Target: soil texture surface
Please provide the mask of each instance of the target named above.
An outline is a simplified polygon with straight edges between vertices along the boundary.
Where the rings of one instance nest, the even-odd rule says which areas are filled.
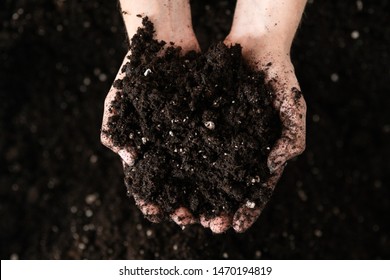
[[[265,85],[263,73],[250,70],[242,58],[240,45],[228,47],[221,42],[214,45],[205,53],[191,52],[183,56],[179,47],[154,40],[153,23],[144,17],[143,26],[132,39],[130,60],[121,70],[127,74],[122,80],[115,80],[114,87],[118,90],[110,109],[115,113],[109,120],[107,133],[115,145],[123,148],[130,147],[138,157],[134,166],[125,168],[126,182],[129,193],[147,202],[158,204],[168,220],[175,209],[184,206],[197,217],[201,215],[212,218],[224,212],[234,214],[242,204],[249,203],[263,206],[269,199],[272,191],[266,184],[269,174],[267,166],[267,159],[270,149],[281,135],[281,127],[278,114],[272,107],[272,89]]]
[[[2,259],[291,259],[390,259],[390,227],[388,215],[390,208],[389,168],[390,148],[390,91],[388,67],[390,63],[390,30],[388,26],[389,1],[309,1],[294,43],[291,55],[299,82],[307,103],[307,147],[305,153],[289,163],[267,206],[254,226],[241,235],[229,230],[226,234],[214,235],[197,225],[182,229],[172,222],[153,224],[145,219],[132,200],[127,198],[122,166],[119,157],[102,145],[99,139],[104,100],[128,48],[124,25],[116,1],[2,0],[0,4],[0,218],[0,254]],[[194,28],[203,52],[212,44],[224,40],[231,26],[235,2],[226,0],[214,1],[191,1]]]

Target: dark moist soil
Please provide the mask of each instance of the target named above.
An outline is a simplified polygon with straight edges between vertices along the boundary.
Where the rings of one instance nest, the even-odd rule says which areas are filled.
[[[134,147],[138,158],[134,166],[125,168],[126,182],[130,194],[136,195],[147,202],[156,202],[167,216],[180,206],[188,208],[196,216],[214,217],[222,212],[233,213],[243,204],[247,202],[263,205],[269,200],[272,190],[265,185],[269,175],[266,162],[270,149],[281,134],[281,128],[277,112],[272,108],[272,91],[265,85],[263,73],[252,71],[243,60],[240,45],[228,47],[221,42],[213,45],[206,53],[190,52],[183,56],[179,47],[152,39],[154,35],[153,23],[144,17],[143,22],[144,28],[139,28],[137,33],[131,40],[131,52],[130,61],[121,70],[126,73],[125,79],[115,81],[114,86],[118,91],[110,109],[116,114],[109,121],[109,128],[106,132],[116,145],[122,147]],[[160,55],[164,47],[164,55]]]
[[[390,155],[390,87],[388,73],[390,62],[390,29],[388,25],[388,0],[366,1],[309,1],[292,50],[293,64],[308,106],[307,129],[307,147],[305,153],[289,163],[268,204],[256,223],[242,235],[230,230],[224,235],[214,235],[197,224],[182,230],[172,222],[153,224],[144,218],[133,202],[128,200],[123,182],[123,170],[119,157],[101,144],[99,139],[104,100],[128,48],[124,27],[116,1],[0,0],[0,255],[1,259],[15,258],[26,259],[298,259],[390,259],[390,187],[389,159]],[[203,50],[207,50],[211,42],[223,41],[229,31],[236,1],[193,0],[191,4],[195,31]]]

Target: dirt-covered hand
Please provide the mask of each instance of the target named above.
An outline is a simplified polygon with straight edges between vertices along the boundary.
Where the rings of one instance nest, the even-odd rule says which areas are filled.
[[[274,92],[274,98],[273,105],[278,112],[283,126],[281,138],[277,142],[271,151],[268,158],[268,167],[273,174],[282,168],[288,160],[302,153],[305,149],[306,129],[306,104],[300,89],[297,79],[295,75],[294,68],[289,58],[285,58],[280,61],[277,57],[274,59],[270,57],[262,59],[263,63],[260,62],[260,68],[266,73],[266,79],[270,84]]]
[[[173,42],[181,47],[183,53],[187,52],[191,50],[199,51],[200,48],[192,28],[191,13],[189,1],[147,0],[149,1],[127,0],[120,0],[121,10],[129,40],[137,31],[138,27],[140,27],[144,17],[148,17],[154,22],[156,31],[155,35],[156,39],[168,42]],[[118,113],[111,105],[112,102],[118,94],[120,95],[122,91],[113,85],[110,90],[105,100],[101,139],[102,143],[109,148],[120,155],[125,168],[134,164],[137,157],[136,150],[132,147],[119,147],[114,144],[111,136],[107,133],[109,120]],[[159,222],[162,216],[161,210],[158,205],[150,202],[146,202],[141,198],[134,196],[136,203],[145,216],[153,222]],[[178,208],[172,215],[172,219],[180,225],[186,225],[195,221],[187,209],[183,208]],[[128,52],[122,64],[115,80],[122,80],[126,75],[123,66],[129,62],[129,54]]]
[[[114,82],[105,100],[102,126],[101,133],[101,142],[121,157],[124,168],[125,169],[129,166],[133,166],[137,158],[137,150],[130,146],[122,147],[115,145],[112,136],[108,133],[109,129],[109,122],[113,122],[118,113],[115,107],[112,106],[112,103],[118,95],[122,95],[122,89],[115,86],[115,82]],[[147,202],[143,199],[137,196],[133,196],[137,205],[146,218],[155,223],[160,222],[163,215],[161,208],[155,203],[151,202]],[[171,215],[172,220],[181,226],[185,226],[197,222],[188,209],[184,207],[178,207]],[[191,50],[200,51],[200,48],[194,33],[189,32],[187,36],[180,34],[181,38],[178,42],[183,54]],[[129,59],[131,52],[130,50],[125,57],[118,73],[115,79],[115,81],[124,79],[126,75],[125,65],[130,62]],[[164,32],[160,31],[159,36],[160,38],[164,38]],[[169,38],[173,38],[171,34]]]
[[[305,148],[306,130],[306,104],[302,94],[291,62],[289,53],[276,50],[271,47],[255,47],[247,42],[251,40],[242,39],[236,40],[229,37],[225,40],[225,44],[229,45],[237,43],[241,44],[243,48],[243,56],[250,65],[254,68],[265,73],[265,80],[271,87],[273,91],[273,106],[279,112],[279,116],[282,124],[282,133],[281,137],[272,148],[269,154],[267,162],[271,175],[266,183],[267,187],[274,189],[282,174],[287,161],[303,152]],[[261,213],[265,205],[248,205],[244,204],[238,210],[233,217],[232,226],[236,232],[244,232],[254,223]]]
[[[266,80],[273,89],[274,95],[273,106],[279,112],[279,116],[282,124],[282,133],[281,137],[276,143],[269,154],[267,163],[271,173],[271,176],[267,183],[268,187],[274,189],[283,172],[284,167],[288,160],[302,153],[305,149],[306,127],[306,104],[302,94],[291,62],[289,56],[270,53],[262,57],[257,62],[257,67],[266,74]],[[233,227],[236,231],[241,232],[249,228],[256,220],[261,213],[265,205],[260,205],[254,208],[249,208],[244,204],[237,212],[233,219]]]

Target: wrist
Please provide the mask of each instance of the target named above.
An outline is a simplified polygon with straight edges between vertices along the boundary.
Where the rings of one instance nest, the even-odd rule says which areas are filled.
[[[184,41],[189,38],[195,37],[192,26],[190,6],[188,0],[121,0],[121,5],[122,13],[128,36],[130,38],[136,33],[138,28],[142,26],[142,18],[147,16],[153,23],[156,32],[154,37],[158,40],[163,40],[167,42],[176,42]]]
[[[253,50],[258,49],[265,49],[266,51],[275,52],[282,54],[289,54],[293,39],[303,13],[304,7],[307,0],[282,1],[276,0],[237,0],[237,3],[231,31],[228,37],[229,40],[239,42],[243,47],[243,51],[246,52],[245,48]]]
[[[276,34],[258,33],[255,34],[251,33],[237,33],[231,32],[227,37],[224,42],[228,46],[236,44],[240,44],[242,48],[242,55],[249,63],[253,63],[257,64],[259,62],[266,64],[270,62],[279,64],[283,62],[284,63],[290,63],[290,50],[291,46],[281,37],[274,35]]]

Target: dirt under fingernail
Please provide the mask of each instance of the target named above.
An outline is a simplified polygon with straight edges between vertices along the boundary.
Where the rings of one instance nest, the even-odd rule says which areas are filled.
[[[269,199],[273,191],[261,185],[270,177],[267,162],[269,151],[281,134],[281,126],[278,115],[272,105],[271,90],[264,81],[264,73],[252,71],[243,60],[240,45],[228,47],[221,43],[214,44],[207,52],[200,53],[191,52],[181,57],[180,48],[170,45],[161,53],[164,43],[153,39],[153,24],[145,17],[143,26],[132,39],[130,62],[123,66],[127,76],[122,80],[115,81],[116,87],[123,89],[111,104],[118,114],[110,119],[108,131],[115,145],[134,147],[138,155],[134,166],[125,168],[126,184],[131,192],[146,201],[157,203],[166,217],[180,206],[187,208],[197,219],[201,214],[208,218],[217,216],[223,212],[233,214],[244,202],[249,200],[260,204]]]

